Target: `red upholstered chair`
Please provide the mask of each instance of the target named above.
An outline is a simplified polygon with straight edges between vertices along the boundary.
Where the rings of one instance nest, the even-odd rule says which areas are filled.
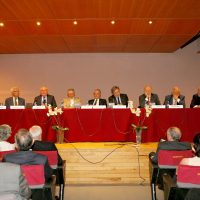
[[[156,200],[156,185],[158,181],[158,180],[162,180],[162,175],[165,174],[169,174],[172,178],[175,173],[176,169],[176,168],[182,159],[183,158],[188,158],[193,156],[192,152],[191,150],[183,151],[170,151],[160,150],[158,154],[158,165],[153,163],[151,159],[149,159],[149,168],[150,180],[151,188],[152,200]]]
[[[41,189],[46,199],[51,200],[55,200],[55,194],[56,178],[54,175],[46,182],[45,183],[44,166],[42,165],[29,165],[27,166],[21,166],[22,169],[24,173],[24,175],[27,180],[28,184],[31,189]]]
[[[56,183],[59,184],[60,188],[59,197],[60,200],[63,200],[64,199],[64,195],[65,179],[66,162],[66,160],[63,160],[62,165],[60,166],[57,165],[58,161],[57,151],[33,151],[36,153],[40,153],[46,155],[48,157],[48,161],[51,166],[54,170],[53,170],[54,175],[56,175]]]
[[[8,151],[0,151],[0,162],[2,162],[2,160],[5,154],[16,152],[16,150],[12,150]]]
[[[200,166],[179,165],[178,165],[177,177],[177,181],[173,180],[168,174],[164,175],[163,174],[164,188],[164,194],[165,200],[171,199],[172,197],[176,196],[177,191],[179,194],[179,198],[183,197],[182,198],[184,199],[187,194],[188,190],[192,188],[200,188]]]

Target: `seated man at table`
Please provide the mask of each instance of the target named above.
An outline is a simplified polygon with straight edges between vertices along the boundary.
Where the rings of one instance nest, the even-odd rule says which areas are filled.
[[[122,94],[121,95],[120,90],[118,86],[113,86],[111,89],[112,96],[110,96],[108,100],[109,100],[109,103],[115,103],[115,105],[128,105],[128,100],[129,102],[128,96],[126,94]]]
[[[25,129],[20,129],[16,135],[15,136],[15,144],[16,148],[20,151],[16,152],[7,154],[5,154],[3,160],[2,158],[2,162],[6,162],[13,163],[21,165],[43,165],[44,167],[45,179],[46,181],[51,177],[53,173],[53,169],[49,165],[47,156],[33,152],[30,150],[34,141],[31,134]],[[40,199],[40,200],[44,199],[42,192],[39,190],[35,190],[33,189],[32,191],[32,195],[33,199]]]
[[[181,95],[180,94],[180,89],[178,87],[174,87],[171,93],[171,95],[167,95],[165,98],[164,105],[167,105],[169,102],[169,105],[183,105],[184,109],[186,107],[185,100],[185,96]]]
[[[150,103],[155,103],[155,105],[161,105],[159,98],[157,94],[152,93],[152,89],[151,86],[146,86],[144,89],[144,94],[142,94],[139,98],[139,106],[140,108],[144,108],[145,106],[145,102],[148,105],[152,104]]]
[[[149,156],[152,160],[153,163],[158,164],[158,154],[159,150],[179,151],[187,150],[191,150],[191,144],[188,142],[179,142],[179,141],[181,138],[182,134],[180,129],[176,127],[172,127],[167,130],[167,141],[159,142],[158,144],[157,151],[155,152],[151,152],[149,155]]]
[[[57,106],[54,96],[48,94],[48,88],[46,86],[42,86],[40,89],[40,95],[36,97],[35,96],[34,103],[35,105],[35,102],[38,106],[42,105],[40,106],[45,106],[46,108],[49,104],[53,107],[52,108],[58,107]]]
[[[52,141],[41,141],[42,139],[42,130],[40,126],[35,126],[37,125],[33,126],[29,129],[29,131],[31,134],[34,140],[34,142],[31,148],[33,152],[34,151],[57,151],[57,154],[58,152],[58,151],[55,145]],[[62,165],[62,159],[59,154],[58,155],[58,165]]]
[[[194,108],[194,106],[198,107],[199,109],[200,105],[200,88],[199,86],[197,94],[194,94],[190,105],[190,108]]]
[[[68,98],[64,98],[63,100],[64,106],[64,108],[73,108],[74,107],[74,103],[80,103],[80,107],[81,106],[81,102],[80,98],[75,97],[75,93],[74,89],[71,88],[70,90],[69,88],[67,94]]]
[[[11,93],[12,97],[8,98],[5,100],[5,104],[6,108],[10,108],[10,106],[25,106],[25,99],[24,99],[20,97],[19,96],[20,93],[18,88],[17,87],[13,87],[12,89],[11,87]]]
[[[29,199],[31,195],[31,191],[28,185],[23,172],[20,166],[12,163],[9,163],[1,162],[0,165],[1,176],[0,181],[0,198],[1,200],[1,195],[14,195],[16,198],[16,200],[25,200]]]
[[[100,96],[101,98],[101,93],[100,89],[96,89],[94,92],[94,99],[89,100],[88,103],[90,105],[98,106],[99,105],[106,105],[107,108],[107,104],[106,99],[101,99]]]

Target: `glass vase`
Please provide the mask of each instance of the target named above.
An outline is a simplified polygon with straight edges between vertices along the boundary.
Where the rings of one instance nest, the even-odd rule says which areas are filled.
[[[140,130],[136,132],[136,140],[137,144],[141,144],[142,136],[142,130]]]
[[[64,141],[64,130],[57,130],[57,142],[58,144],[62,144]]]

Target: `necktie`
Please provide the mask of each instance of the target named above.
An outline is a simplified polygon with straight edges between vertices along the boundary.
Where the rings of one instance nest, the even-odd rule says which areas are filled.
[[[148,106],[150,103],[150,98],[148,98]]]
[[[174,103],[174,105],[177,105],[177,100],[175,100]]]
[[[17,98],[15,98],[15,106],[17,106]]]
[[[97,103],[97,100],[96,99],[94,105],[98,104]]]
[[[117,99],[117,104],[120,104],[120,101],[118,96]]]

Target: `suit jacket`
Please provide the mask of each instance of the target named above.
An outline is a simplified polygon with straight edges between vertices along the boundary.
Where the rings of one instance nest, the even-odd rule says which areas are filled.
[[[73,108],[71,106],[71,102],[70,98],[65,98],[63,99],[64,107],[65,108]],[[74,103],[80,103],[80,107],[82,105],[81,102],[80,98],[74,97]]]
[[[106,99],[101,99],[100,97],[99,101],[99,105],[106,105],[107,108],[107,104]],[[92,99],[88,101],[89,105],[93,105],[95,99]]]
[[[152,93],[151,92],[150,103],[155,103],[157,105],[161,105],[159,98],[157,94]],[[142,108],[146,107],[145,106],[145,100],[146,96],[147,95],[143,94],[139,97],[139,106]]]
[[[11,108],[9,107],[14,105],[13,98],[14,97],[9,97],[11,98],[7,98],[5,101],[5,104],[6,108]],[[18,97],[18,105],[24,105],[25,107],[25,99]]]
[[[48,162],[47,156],[33,152],[30,150],[28,151],[22,151],[6,154],[5,153],[3,160],[2,158],[2,162],[8,162],[17,164],[22,165],[44,165],[45,179],[46,181],[51,177],[53,173],[53,169],[50,166]]]
[[[49,105],[49,103],[52,107],[53,108],[57,107],[57,106],[54,96],[48,94],[47,97],[47,105]],[[36,103],[39,107],[41,104],[42,96],[40,95],[36,97],[35,96],[34,103],[36,102]]]
[[[35,141],[31,148],[33,151],[57,151],[58,157],[58,165],[62,165],[62,159],[59,154],[57,149],[54,143],[50,141],[43,141],[35,140]]]
[[[128,105],[128,96],[125,94],[120,94],[120,97],[122,105]],[[113,94],[112,96],[110,96],[108,100],[110,104],[111,103],[115,103],[116,106],[117,104],[116,98]]]
[[[165,105],[167,105],[168,100],[169,102],[170,103],[168,104],[173,105],[173,95],[167,95],[169,96],[165,96],[164,106]],[[185,100],[185,96],[181,95],[179,97],[180,101],[176,103],[178,104],[176,105],[183,105],[184,109],[186,107]]]
[[[198,94],[194,94],[196,95],[193,95],[192,102],[191,100],[190,108],[192,108],[196,105],[200,105],[200,96],[199,98]]]
[[[163,150],[176,151],[191,150],[191,144],[188,142],[171,141],[170,141],[166,141],[162,142],[159,142],[158,145],[157,150],[152,160],[153,162],[157,164],[158,162],[158,154],[159,150]]]
[[[18,165],[10,163],[0,163],[1,178],[0,179],[0,195],[13,194],[15,195],[17,200],[28,200],[31,195],[31,191],[27,184],[27,181],[23,175],[23,172],[20,166],[21,165]],[[0,198],[1,200],[1,196]]]

